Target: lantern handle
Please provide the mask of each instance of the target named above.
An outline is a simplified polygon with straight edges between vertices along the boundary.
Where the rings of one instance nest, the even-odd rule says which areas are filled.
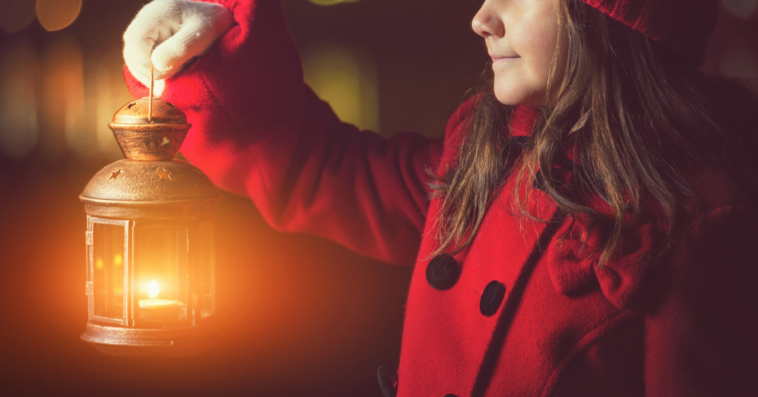
[[[154,67],[152,62],[151,60],[150,77],[149,95],[148,110],[148,122],[152,122],[152,105],[153,101],[154,79]]]
[[[152,54],[155,50],[156,44],[154,44],[150,52],[150,82],[149,89],[148,112],[148,122],[152,122],[152,107],[154,87],[154,66],[152,60]]]

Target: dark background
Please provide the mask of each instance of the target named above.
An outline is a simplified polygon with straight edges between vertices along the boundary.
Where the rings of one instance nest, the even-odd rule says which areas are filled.
[[[277,233],[268,227],[247,198],[225,194],[219,206],[217,225],[217,308],[225,339],[205,353],[195,357],[177,359],[133,359],[105,356],[79,339],[87,319],[84,289],[84,247],[85,213],[77,197],[91,176],[106,164],[118,158],[106,151],[97,153],[67,146],[62,134],[59,104],[69,95],[68,86],[45,85],[64,64],[43,64],[50,44],[72,39],[82,50],[84,80],[98,72],[90,61],[120,52],[122,32],[145,1],[84,1],[80,16],[64,30],[48,32],[35,19],[22,29],[0,35],[0,51],[23,41],[40,53],[36,71],[37,139],[31,149],[21,152],[0,151],[0,395],[144,395],[381,396],[376,380],[376,367],[383,364],[394,370],[398,362],[405,300],[411,270],[370,261],[327,241],[309,236]],[[486,53],[481,39],[470,31],[469,23],[481,2],[473,0],[365,0],[326,7],[300,0],[284,0],[292,32],[303,52],[325,41],[363,49],[374,61],[380,130],[385,136],[401,130],[418,130],[430,136],[440,136],[446,120],[485,69]],[[705,67],[710,71],[755,78],[758,71],[758,19],[739,19],[722,11],[722,20]],[[28,0],[0,0],[0,7],[23,2]],[[0,123],[0,137],[14,126]],[[128,100],[113,104],[112,113]],[[118,62],[109,73],[118,76]],[[112,97],[123,98],[124,87]],[[0,108],[14,102],[6,97]]]

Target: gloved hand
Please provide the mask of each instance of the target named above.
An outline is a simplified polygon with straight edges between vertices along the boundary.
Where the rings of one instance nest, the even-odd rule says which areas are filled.
[[[214,41],[226,33],[234,25],[233,14],[222,5],[182,0],[155,0],[142,8],[124,33],[124,50],[123,54],[126,65],[135,78],[148,87],[150,83],[150,68],[152,59],[155,80],[154,95],[159,97],[165,87],[165,80],[180,71],[186,62],[195,57],[201,55],[212,45]]]

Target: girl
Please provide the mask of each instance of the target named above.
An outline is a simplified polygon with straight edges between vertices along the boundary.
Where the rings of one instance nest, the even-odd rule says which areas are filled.
[[[752,292],[758,279],[754,168],[750,155],[758,111],[755,98],[739,85],[698,72],[716,16],[715,0],[486,0],[473,20],[473,31],[482,36],[492,59],[492,80],[451,116],[443,139],[429,139],[414,133],[400,133],[388,140],[343,123],[303,83],[299,58],[277,0],[223,0],[216,4],[169,0],[158,0],[143,8],[125,33],[126,77],[133,94],[143,97],[151,60],[156,67],[163,98],[183,108],[193,126],[182,147],[183,154],[223,189],[251,197],[269,223],[280,230],[308,232],[333,239],[358,252],[391,263],[413,266],[397,383],[383,366],[378,375],[385,396],[730,396],[754,394],[758,343],[758,300]]]

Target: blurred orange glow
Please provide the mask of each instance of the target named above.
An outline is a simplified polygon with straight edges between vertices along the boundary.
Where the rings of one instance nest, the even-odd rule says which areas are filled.
[[[99,54],[96,60],[85,59],[85,65],[92,65],[84,68],[90,72],[85,73],[86,103],[91,103],[87,112],[91,117],[95,132],[98,150],[101,156],[108,161],[114,161],[124,157],[111,131],[108,127],[108,123],[112,121],[114,113],[122,106],[133,99],[124,82],[122,72],[123,64],[120,47],[105,54]]]
[[[83,98],[82,75],[82,52],[78,42],[69,34],[52,36],[43,48],[42,61],[40,111],[41,142],[43,151],[50,158],[58,158],[65,152],[66,147],[70,140],[65,137],[67,128],[74,128],[74,122],[66,119],[75,115],[73,109],[83,109],[82,102]]]
[[[80,13],[82,5],[82,0],[36,0],[36,15],[41,25],[48,31],[53,31],[60,30],[65,28],[75,21]]]
[[[87,116],[92,114],[94,109],[85,107],[84,62],[84,58],[80,47],[77,41],[71,40],[66,48],[62,49],[66,54],[66,62],[60,64],[60,83],[65,94],[64,103],[64,135],[67,147],[77,157],[84,159],[97,155],[97,140]]]
[[[48,156],[56,157],[66,148],[80,159],[104,158],[108,160],[121,158],[122,155],[111,132],[107,125],[112,119],[114,112],[122,105],[132,99],[123,82],[120,51],[85,57],[78,41],[71,35],[54,36],[44,49],[42,80],[42,93],[40,101],[44,148]]]
[[[342,121],[353,124],[362,129],[378,130],[378,103],[376,74],[374,64],[368,56],[357,51],[334,45],[321,45],[310,48],[303,56],[304,76],[306,82],[320,98],[328,102]]]
[[[35,14],[35,0],[2,0],[0,3],[0,28],[9,33],[21,30],[34,20]]]
[[[38,140],[36,98],[37,62],[37,54],[32,42],[25,39],[9,42],[0,52],[0,151],[14,158],[22,158],[31,150]]]

